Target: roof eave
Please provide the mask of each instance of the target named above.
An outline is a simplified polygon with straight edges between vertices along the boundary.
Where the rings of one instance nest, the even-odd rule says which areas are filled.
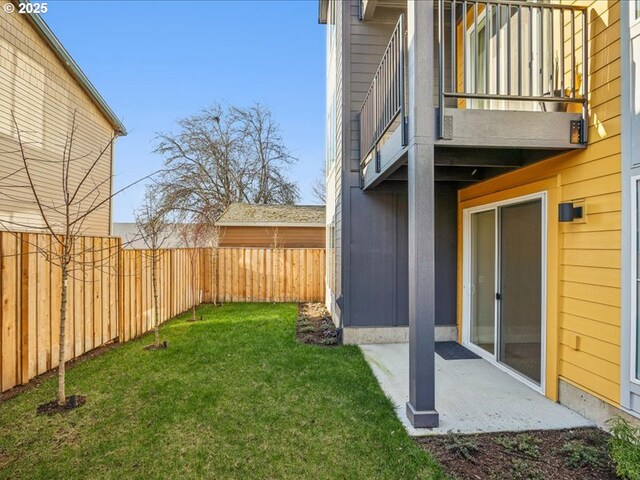
[[[298,228],[296,227],[315,228],[323,228],[327,226],[323,223],[316,222],[296,223],[272,222],[237,222],[231,221],[227,222],[223,221],[223,222],[218,221],[215,226],[224,227],[267,227],[271,228],[282,227],[291,227]]]
[[[70,73],[82,87],[93,99],[101,111],[109,121],[114,129],[116,135],[123,136],[127,134],[126,129],[123,124],[77,64],[39,14],[32,13],[27,15],[41,35],[65,66]]]
[[[319,0],[318,7],[318,23],[321,24],[326,24],[327,22],[328,16],[328,12],[329,0]]]

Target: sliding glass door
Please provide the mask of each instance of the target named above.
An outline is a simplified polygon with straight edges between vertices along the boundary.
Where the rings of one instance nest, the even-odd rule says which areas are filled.
[[[498,360],[540,385],[541,378],[542,314],[541,289],[542,273],[541,200],[533,201],[499,208],[500,216],[500,244],[498,305],[500,309],[499,322],[499,338],[500,346]]]
[[[470,233],[467,247],[468,315],[468,342],[486,357],[495,360],[537,385],[541,385],[542,380],[543,336],[543,203],[541,197],[516,203],[500,205],[469,214],[467,227]]]
[[[471,220],[472,237],[471,274],[472,278],[471,295],[471,320],[470,331],[472,343],[492,354],[495,352],[494,340],[495,336],[495,302],[493,297],[495,290],[495,232],[496,222],[494,209],[472,215]]]

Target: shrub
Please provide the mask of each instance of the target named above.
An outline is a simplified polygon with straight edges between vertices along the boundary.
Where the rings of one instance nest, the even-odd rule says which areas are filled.
[[[565,457],[565,461],[568,466],[573,469],[585,467],[597,468],[606,464],[606,455],[602,450],[594,446],[585,444],[585,443],[579,440],[569,440],[562,447],[561,452]]]
[[[511,473],[514,479],[521,480],[543,480],[542,474],[536,471],[534,465],[527,461],[519,458],[514,458],[511,463],[512,467]]]
[[[620,417],[613,417],[608,423],[611,428],[611,436],[609,440],[609,447],[611,456],[615,465],[617,475],[624,479],[633,480],[640,480],[640,428],[636,427],[626,420]]]
[[[475,457],[480,450],[476,441],[473,437],[457,434],[450,434],[447,436],[445,448],[450,452],[462,459],[470,461],[475,461]]]
[[[533,437],[533,436],[527,433],[521,433],[514,437],[504,436],[497,437],[495,441],[497,444],[502,446],[506,449],[513,452],[518,452],[527,456],[533,459],[537,459],[540,454],[538,443],[540,442]]]

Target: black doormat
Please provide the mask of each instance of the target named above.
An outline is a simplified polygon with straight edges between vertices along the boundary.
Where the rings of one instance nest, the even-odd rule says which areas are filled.
[[[480,357],[455,341],[447,341],[443,342],[435,342],[435,352],[445,360],[479,359]]]

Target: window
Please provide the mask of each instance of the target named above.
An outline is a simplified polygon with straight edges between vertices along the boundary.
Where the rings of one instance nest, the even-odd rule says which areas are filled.
[[[487,59],[487,41],[485,15],[482,18],[478,19],[477,24],[470,27],[467,33],[467,41],[468,49],[466,70],[467,70],[465,82],[467,92],[474,93],[485,94],[490,93],[487,89],[486,81],[487,75],[487,67],[486,63]],[[468,103],[470,109],[478,108],[482,109],[487,107],[486,102],[482,100],[469,100]]]
[[[640,19],[640,0],[635,0],[635,19]]]
[[[632,363],[631,370],[633,378],[637,381],[640,381],[640,272],[640,192],[640,178],[634,179],[635,193],[633,203],[632,234],[633,235],[632,256],[632,276],[633,280],[632,291],[633,304],[632,331]]]
[[[336,159],[336,154],[337,134],[336,127],[337,91],[340,87],[337,72],[338,53],[339,46],[337,37],[336,18],[336,3],[332,0],[329,5],[329,10],[327,22],[327,62],[326,69],[327,73],[326,118],[326,171],[329,172]]]
[[[5,100],[0,103],[0,133],[8,135],[12,135],[13,129],[13,123],[11,113],[13,109],[13,93],[15,54],[15,50],[13,46],[3,39],[0,39],[0,96]]]
[[[333,219],[331,223],[327,227],[327,267],[326,272],[327,280],[327,284],[330,290],[335,294],[335,273],[336,269],[335,260],[335,220]]]

